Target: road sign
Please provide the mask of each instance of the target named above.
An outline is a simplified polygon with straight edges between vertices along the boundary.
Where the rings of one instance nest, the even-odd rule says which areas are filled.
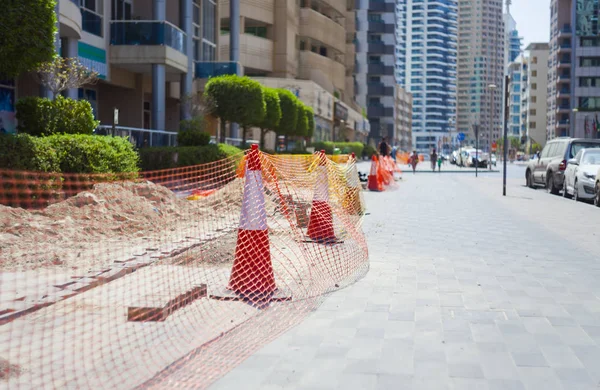
[[[463,142],[465,138],[465,134],[461,132],[462,133],[458,133],[457,138],[458,140],[462,142],[462,140]]]
[[[496,152],[497,150],[497,143],[495,142],[493,142],[492,147],[492,152]]]

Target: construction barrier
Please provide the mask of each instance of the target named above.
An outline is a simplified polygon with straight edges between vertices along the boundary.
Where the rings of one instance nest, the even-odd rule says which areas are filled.
[[[169,170],[120,175],[82,175],[0,171],[0,388],[57,389],[206,388],[254,352],[297,323],[320,304],[328,292],[347,286],[363,276],[369,268],[367,245],[361,229],[364,205],[361,199],[355,156],[339,156],[336,164],[322,153],[302,156],[275,156],[262,153],[255,147],[246,153],[213,163]]]

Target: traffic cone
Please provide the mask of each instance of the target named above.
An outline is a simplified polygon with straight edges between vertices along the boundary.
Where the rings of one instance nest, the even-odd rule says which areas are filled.
[[[380,157],[378,169],[378,174],[380,178],[380,179],[383,183],[383,185],[388,186],[391,184],[391,174],[390,174],[388,166],[387,166],[385,157]]]
[[[276,286],[270,253],[270,246],[264,195],[264,189],[260,157],[257,144],[252,146],[245,159],[245,178],[244,189],[234,263],[226,290],[216,294],[211,294],[212,298],[228,300],[248,299],[253,300],[275,300],[290,299],[290,297],[283,296]]]
[[[317,178],[308,227],[307,234],[310,240],[321,243],[337,243],[334,230],[332,210],[329,204],[329,190],[327,158],[323,149],[318,155]]]
[[[361,203],[360,198],[360,194],[361,186],[358,177],[358,172],[356,166],[356,157],[354,153],[352,153],[348,162],[348,164],[352,164],[351,168],[347,173],[347,187],[345,192],[344,197],[343,203],[344,207],[350,215],[359,215],[363,212]]]
[[[378,168],[379,163],[377,158],[374,154],[372,157],[372,164],[370,173],[368,177],[368,189],[371,191],[383,191],[383,186],[378,174],[379,166]]]

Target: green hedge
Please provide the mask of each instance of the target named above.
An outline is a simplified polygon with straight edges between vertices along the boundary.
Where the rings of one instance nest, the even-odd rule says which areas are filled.
[[[357,142],[317,142],[312,144],[316,151],[325,150],[327,154],[333,154],[333,148],[339,148],[342,154],[349,154],[353,152],[360,157],[362,154],[364,147],[363,143]]]
[[[139,171],[139,158],[132,144],[126,138],[75,134],[64,134],[45,137],[34,137],[27,134],[20,134],[16,135],[0,135],[0,169],[71,173],[130,173]]]
[[[164,169],[197,165],[221,160],[231,156],[241,155],[242,150],[232,146],[223,144],[215,145],[205,145],[207,146],[161,147],[154,147],[139,149],[142,171],[150,171]]]
[[[74,100],[58,95],[54,100],[36,97],[26,97],[18,100],[16,105],[17,113],[17,119],[19,123],[18,129],[20,133],[26,133],[35,136],[46,136],[54,134],[86,134],[91,135],[93,131],[100,123],[94,119],[92,108],[89,102],[85,100]]]
[[[373,147],[369,145],[364,145],[364,151],[368,158],[372,158],[373,155],[377,155],[377,150]]]

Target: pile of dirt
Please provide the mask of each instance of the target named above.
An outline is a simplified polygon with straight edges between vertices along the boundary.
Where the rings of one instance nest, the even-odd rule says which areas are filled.
[[[0,380],[7,379],[10,377],[19,376],[21,373],[21,368],[17,365],[10,364],[6,359],[0,358]]]
[[[140,245],[157,246],[157,242],[169,242],[180,238],[231,224],[239,214],[242,198],[242,188],[239,181],[233,181],[205,199],[190,201],[178,196],[167,188],[150,182],[137,182],[101,183],[95,185],[90,191],[82,192],[64,201],[49,206],[42,210],[27,210],[0,205],[0,269],[9,270],[35,269],[40,266],[58,266],[76,269],[89,268],[110,264],[129,249]]]

